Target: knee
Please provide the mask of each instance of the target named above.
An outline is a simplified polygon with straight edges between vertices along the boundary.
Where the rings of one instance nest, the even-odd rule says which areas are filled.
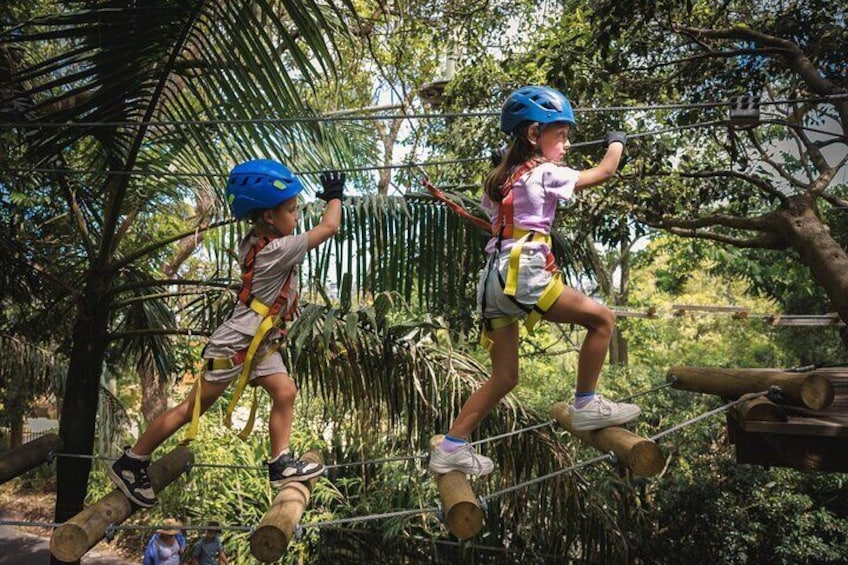
[[[614,312],[608,308],[604,307],[600,313],[598,321],[596,325],[595,330],[607,336],[611,336],[615,326],[616,320],[616,316]]]
[[[180,425],[184,425],[191,421],[192,416],[193,412],[193,399],[187,399],[182,402],[173,408],[173,413],[178,417]]]
[[[275,392],[273,396],[273,401],[285,404],[293,404],[297,395],[297,387],[291,379],[286,378],[281,381],[279,386],[275,388]]]
[[[497,388],[497,393],[502,397],[514,389],[517,385],[519,380],[519,376],[517,371],[509,371],[497,374],[493,374],[492,385]]]

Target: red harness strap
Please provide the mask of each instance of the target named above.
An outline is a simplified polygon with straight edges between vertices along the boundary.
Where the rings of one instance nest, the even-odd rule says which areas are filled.
[[[252,294],[252,283],[254,272],[255,258],[264,247],[276,238],[274,237],[264,237],[251,247],[246,256],[242,269],[242,283],[238,293],[238,300],[249,307],[256,297]],[[293,272],[292,269],[289,273],[279,293],[274,302],[269,309],[268,316],[274,316],[278,314],[288,302]],[[297,294],[293,301],[284,312],[282,317],[283,321],[291,321],[296,310],[299,297]]]
[[[466,210],[460,205],[450,200],[445,196],[444,192],[435,187],[427,178],[422,179],[422,183],[432,195],[460,216],[470,221],[476,226],[488,231],[490,227],[489,222],[479,217],[473,215]]]
[[[538,165],[537,159],[529,159],[517,168],[504,183],[501,187],[501,192],[504,197],[499,204],[496,215],[492,222],[491,229],[492,235],[497,236],[502,240],[512,238],[514,227],[514,195],[512,191],[513,185],[525,174],[530,171]]]

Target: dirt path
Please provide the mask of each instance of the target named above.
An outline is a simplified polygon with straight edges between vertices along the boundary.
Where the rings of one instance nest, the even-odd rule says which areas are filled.
[[[49,539],[33,534],[28,534],[13,526],[0,526],[0,565],[31,565],[50,564]],[[132,562],[112,554],[105,553],[95,548],[82,559],[81,563],[87,565],[132,565]]]

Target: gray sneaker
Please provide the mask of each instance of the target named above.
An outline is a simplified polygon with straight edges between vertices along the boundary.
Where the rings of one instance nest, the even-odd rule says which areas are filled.
[[[433,473],[443,474],[453,471],[457,471],[476,476],[482,476],[490,473],[494,470],[494,465],[491,459],[476,453],[474,449],[470,444],[467,444],[453,452],[449,453],[442,450],[440,445],[433,449],[430,455],[429,464],[429,468]]]
[[[571,406],[571,425],[574,431],[590,431],[622,424],[633,420],[640,415],[641,410],[636,404],[613,402],[597,394],[590,402],[580,409]]]

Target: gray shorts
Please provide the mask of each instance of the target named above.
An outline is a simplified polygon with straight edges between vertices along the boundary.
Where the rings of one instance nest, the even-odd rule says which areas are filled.
[[[485,319],[493,319],[507,317],[524,317],[531,311],[553,278],[553,273],[545,269],[547,254],[536,250],[522,250],[519,263],[518,282],[515,296],[508,296],[503,292],[509,264],[509,251],[505,251],[496,257],[490,256],[485,268],[480,271],[477,292],[478,313]]]
[[[251,384],[256,384],[252,382],[257,378],[277,373],[289,374],[280,351],[276,350],[269,354],[272,344],[266,343],[261,346],[257,352],[256,359],[248,378]],[[237,379],[243,370],[243,363],[232,368],[213,370],[205,369],[203,379],[209,382],[225,384]],[[216,345],[210,342],[204,351],[203,359],[230,358],[234,356],[236,351],[228,346]]]

